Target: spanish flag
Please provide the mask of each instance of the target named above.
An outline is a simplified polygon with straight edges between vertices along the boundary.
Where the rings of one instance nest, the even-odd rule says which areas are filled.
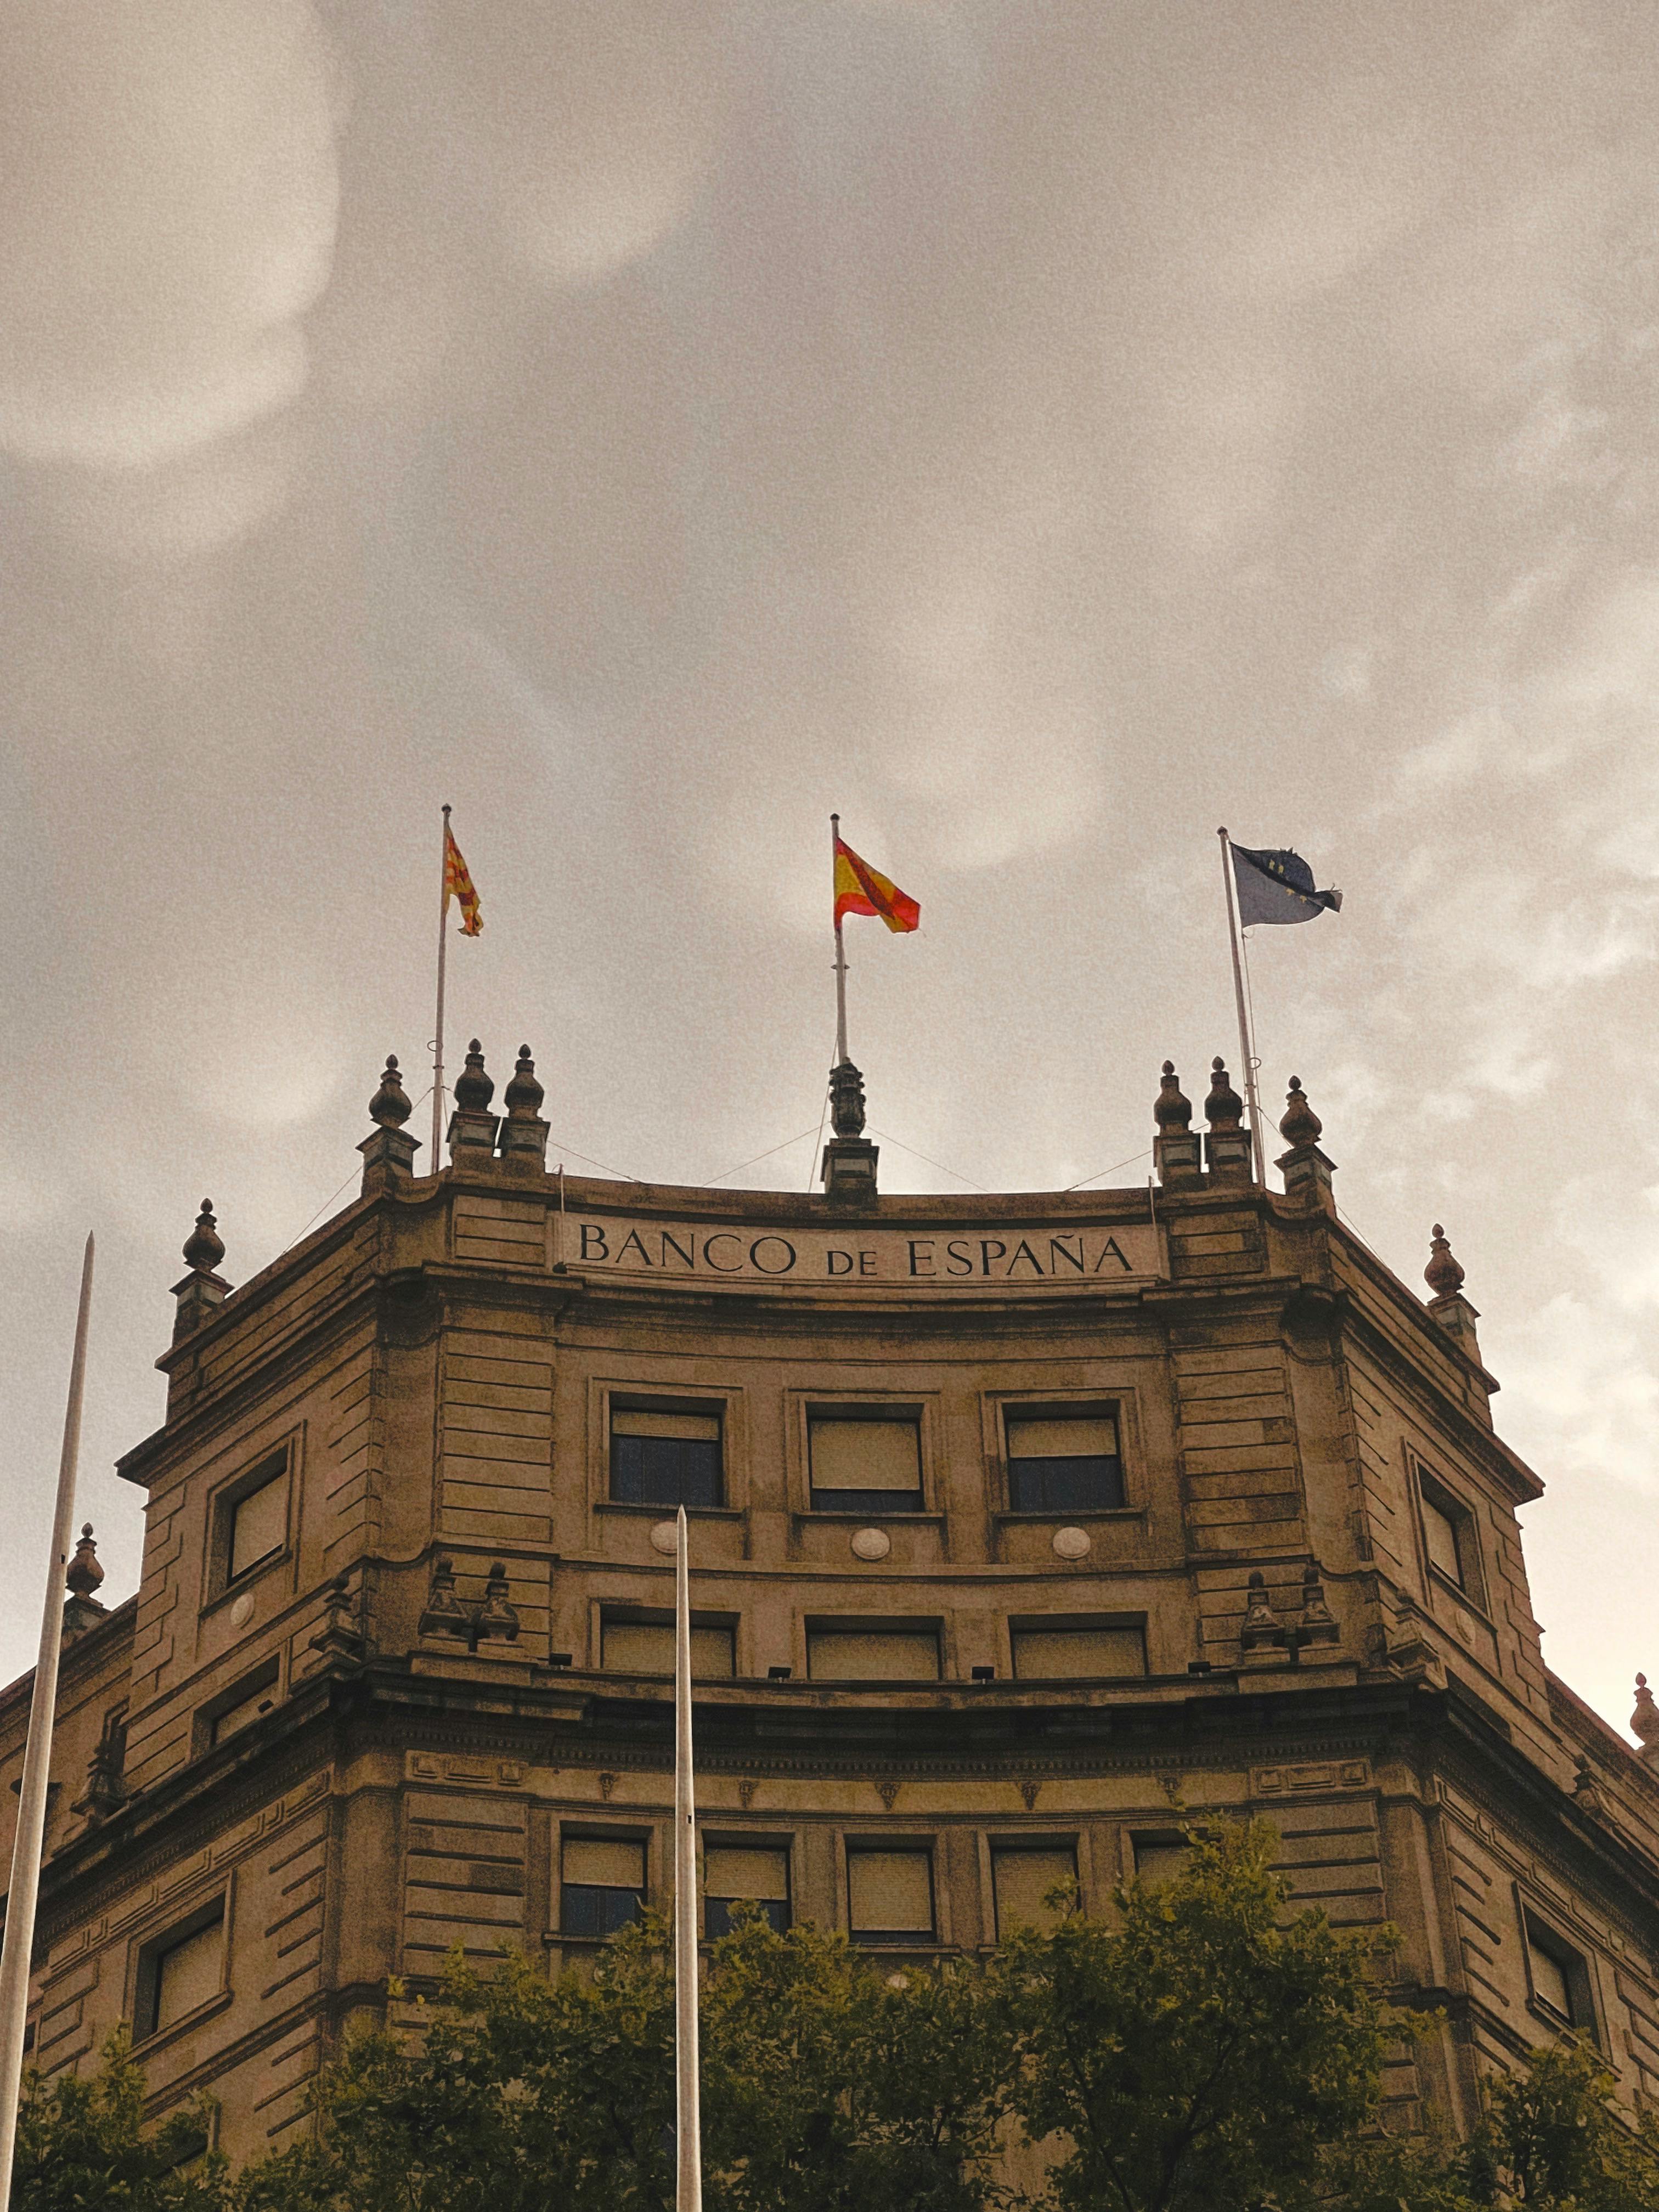
[[[834,845],[834,923],[838,930],[846,914],[879,917],[893,933],[909,933],[919,927],[920,904],[854,853],[837,835]]]
[[[481,934],[482,926],[480,902],[465,862],[445,821],[443,905],[446,911],[452,896],[459,902],[462,915],[461,933],[474,936]]]

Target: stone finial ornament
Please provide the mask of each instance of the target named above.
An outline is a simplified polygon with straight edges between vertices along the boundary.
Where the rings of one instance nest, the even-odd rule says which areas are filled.
[[[535,1066],[528,1044],[520,1044],[514,1072],[503,1093],[503,1101],[510,1116],[515,1119],[531,1118],[539,1115],[545,1091],[536,1078]]]
[[[1304,1570],[1302,1590],[1302,1608],[1297,1632],[1299,1643],[1334,1643],[1340,1639],[1340,1625],[1329,1609],[1325,1597],[1319,1568],[1311,1564]]]
[[[417,1625],[417,1633],[422,1636],[443,1635],[470,1638],[472,1620],[457,1594],[453,1559],[441,1553],[434,1559],[426,1602]]]
[[[418,1143],[404,1127],[414,1109],[404,1087],[396,1054],[388,1054],[378,1089],[368,1103],[368,1112],[374,1127],[371,1135],[357,1146],[364,1163],[362,1194],[367,1199],[398,1187],[411,1172]]]
[[[842,1060],[832,1069],[830,1081],[831,1123],[836,1137],[844,1139],[862,1137],[866,1126],[866,1096],[861,1072],[849,1060]]]
[[[387,1058],[379,1087],[368,1104],[370,1119],[380,1127],[398,1129],[409,1120],[413,1110],[411,1103],[404,1089],[396,1054],[390,1054]]]
[[[513,1172],[538,1178],[544,1171],[549,1127],[539,1113],[545,1093],[537,1077],[529,1044],[522,1044],[514,1073],[507,1085],[502,1099],[508,1111],[500,1125],[501,1157]]]
[[[80,1540],[65,1569],[65,1581],[70,1594],[64,1607],[63,1630],[66,1637],[76,1637],[97,1626],[107,1617],[107,1610],[95,1595],[105,1578],[105,1571],[97,1558],[92,1523],[84,1524]]]
[[[1300,1078],[1293,1075],[1290,1078],[1286,1100],[1286,1110],[1279,1125],[1281,1136],[1293,1147],[1316,1144],[1322,1133],[1322,1123],[1314,1112],[1303,1090]]]
[[[457,1110],[482,1113],[488,1110],[494,1095],[495,1085],[485,1071],[481,1040],[476,1037],[470,1041],[463,1071],[455,1082],[453,1093]]]
[[[1572,1796],[1575,1805],[1583,1812],[1592,1816],[1600,1817],[1605,1814],[1605,1805],[1591,1762],[1587,1755],[1580,1754],[1576,1759]]]
[[[1154,1164],[1159,1181],[1164,1188],[1199,1185],[1202,1176],[1202,1140],[1191,1128],[1193,1106],[1182,1092],[1172,1060],[1163,1062],[1160,1091],[1152,1108],[1157,1133],[1153,1146]]]
[[[1659,1764],[1659,1706],[1655,1700],[1644,1674],[1636,1674],[1636,1703],[1629,1725],[1642,1747],[1641,1756],[1648,1762]]]
[[[1154,1121],[1160,1133],[1165,1136],[1184,1134],[1189,1130],[1193,1112],[1191,1102],[1182,1094],[1173,1062],[1168,1059],[1163,1063],[1160,1091],[1153,1107]]]
[[[1424,1279],[1437,1298],[1454,1297],[1460,1291],[1465,1280],[1465,1271],[1453,1255],[1443,1225],[1436,1222],[1432,1231],[1431,1257],[1425,1268]]]
[[[1233,1089],[1223,1059],[1218,1055],[1212,1060],[1211,1087],[1205,1105],[1206,1122],[1212,1132],[1229,1133],[1240,1129],[1243,1110],[1243,1101]]]
[[[65,1579],[70,1591],[77,1598],[92,1599],[105,1579],[105,1571],[97,1558],[93,1524],[88,1522],[83,1527],[77,1547],[67,1566]]]
[[[129,1795],[124,1778],[127,1728],[125,1708],[117,1708],[106,1714],[100,1735],[89,1759],[86,1794],[74,1809],[94,1822],[110,1818],[125,1805]]]
[[[1273,1611],[1266,1585],[1265,1577],[1260,1570],[1251,1570],[1248,1579],[1245,1610],[1241,1632],[1241,1648],[1246,1652],[1284,1645],[1285,1632]]]
[[[1212,1183],[1247,1185],[1255,1181],[1255,1136],[1243,1126],[1243,1102],[1233,1088],[1224,1060],[1218,1055],[1212,1060],[1211,1086],[1204,1106],[1208,1126],[1204,1143],[1206,1165]]]
[[[216,1220],[210,1199],[204,1198],[193,1231],[182,1247],[182,1255],[189,1267],[201,1275],[214,1273],[225,1255],[225,1246],[216,1232]]]
[[[850,1060],[842,1060],[832,1067],[830,1077],[830,1115],[834,1134],[824,1148],[820,1172],[827,1200],[838,1205],[856,1206],[872,1203],[876,1198],[878,1148],[863,1135],[866,1124],[865,1090],[861,1073]]]
[[[226,1249],[218,1234],[211,1200],[204,1198],[195,1225],[181,1250],[191,1272],[173,1288],[177,1302],[173,1334],[174,1346],[210,1322],[232,1287],[216,1271]]]
[[[499,1639],[513,1643],[520,1633],[520,1616],[508,1600],[508,1580],[503,1561],[493,1562],[486,1583],[485,1596],[474,1620],[476,1640]]]

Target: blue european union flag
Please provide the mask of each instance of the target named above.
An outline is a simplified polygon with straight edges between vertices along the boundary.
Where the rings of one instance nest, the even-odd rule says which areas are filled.
[[[1255,924],[1290,924],[1312,920],[1326,910],[1340,910],[1343,900],[1340,890],[1316,890],[1311,869],[1302,857],[1291,849],[1252,850],[1230,842],[1235,872],[1240,926],[1246,928]]]

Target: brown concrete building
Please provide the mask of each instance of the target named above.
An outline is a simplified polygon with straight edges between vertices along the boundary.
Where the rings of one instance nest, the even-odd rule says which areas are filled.
[[[88,2066],[115,2022],[131,2019],[158,2106],[209,2084],[235,2156],[285,2139],[321,2052],[346,2021],[384,2010],[387,1975],[430,1976],[454,1942],[486,1955],[505,1937],[559,1970],[665,1886],[672,1802],[669,1514],[691,1510],[705,1908],[713,1929],[740,1894],[912,1959],[988,1945],[1065,1870],[1102,1911],[1117,1881],[1180,1848],[1182,1820],[1270,1815],[1296,1892],[1346,1923],[1397,1923],[1401,1996],[1446,2010],[1446,2032],[1395,2070],[1396,2110],[1470,2114],[1479,2075],[1571,2027],[1596,2040],[1631,2100],[1659,2094],[1659,1776],[1543,1667],[1515,1516],[1540,1486],[1497,1435],[1462,1274],[1437,1231],[1426,1307],[1338,1220],[1317,1121],[1297,1090],[1287,1103],[1282,1194],[1254,1182],[1239,1103],[1218,1066],[1200,1138],[1171,1071],[1157,1103],[1157,1187],[1106,1193],[878,1199],[855,1073],[840,1070],[822,1197],[569,1181],[547,1172],[540,1089],[524,1055],[497,1117],[477,1050],[459,1085],[445,1171],[416,1176],[395,1069],[374,1100],[360,1198],[234,1292],[209,1212],[186,1246],[164,1425],[120,1463],[147,1498],[146,1561],[137,1596],[104,1613],[86,1555],[72,1578],[40,1932],[35,2057],[46,2067]],[[0,1758],[18,1771],[28,1683],[0,1698]]]

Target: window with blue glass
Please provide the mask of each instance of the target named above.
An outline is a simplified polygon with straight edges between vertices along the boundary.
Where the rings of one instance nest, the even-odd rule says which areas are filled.
[[[1041,1410],[1008,1409],[1006,1413],[1010,1509],[1014,1511],[1058,1515],[1120,1508],[1126,1503],[1116,1411],[1109,1406]]]
[[[777,1934],[786,1933],[791,1924],[788,1850],[781,1845],[707,1845],[704,1856],[705,1932],[711,1941],[730,1933],[734,1909],[744,1904],[755,1905]]]
[[[610,1936],[636,1919],[642,1910],[645,1886],[645,1845],[641,1840],[612,1837],[566,1837],[562,1842],[560,1919],[560,1932],[567,1936],[598,1938]]]
[[[720,1507],[723,1503],[722,1425],[719,1411],[612,1405],[610,1420],[610,1496],[614,1502],[665,1508]]]

